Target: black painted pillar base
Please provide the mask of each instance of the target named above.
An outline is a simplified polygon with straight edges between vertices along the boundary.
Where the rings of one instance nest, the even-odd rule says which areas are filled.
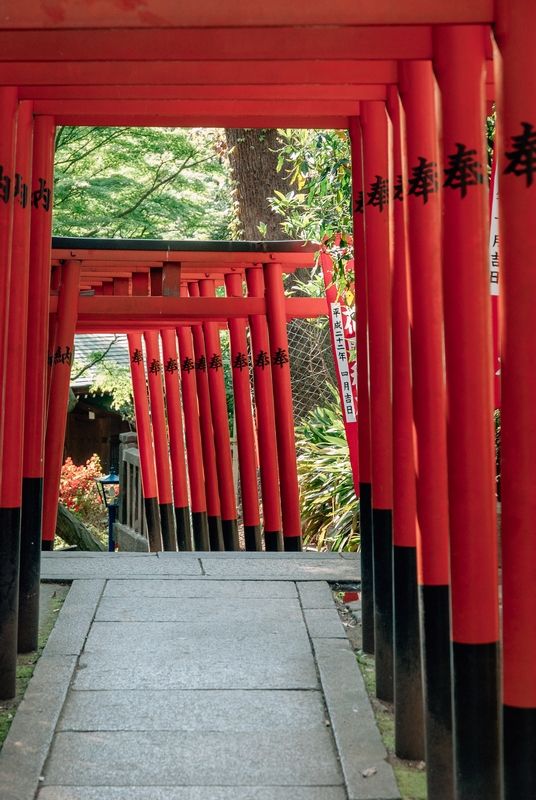
[[[179,551],[193,551],[191,528],[190,523],[190,508],[188,507],[174,507],[177,537],[177,545]]]
[[[163,546],[163,550],[170,552],[177,551],[177,543],[175,531],[175,520],[174,509],[172,503],[167,504],[159,504],[159,509],[161,524]]]
[[[240,545],[238,533],[238,523],[236,519],[228,520],[222,520],[222,526],[224,546],[226,551],[240,551]]]
[[[394,652],[393,629],[393,556],[392,533],[392,510],[372,508],[373,549],[374,603],[375,674],[376,678],[376,696],[380,699],[390,702],[394,700]]]
[[[425,744],[428,797],[434,800],[452,800],[454,795],[453,744],[452,721],[450,620],[450,587],[446,585],[420,585],[421,646],[422,650],[425,731]]]
[[[261,528],[259,524],[254,526],[244,526],[245,550],[248,551],[262,551],[262,543]]]
[[[20,508],[0,508],[0,701],[14,698],[16,691],[17,640],[18,624],[19,561],[20,557]]]
[[[393,546],[394,588],[394,690],[395,712],[395,753],[400,758],[420,761],[425,759],[424,736],[423,701],[419,616],[419,596],[417,580],[416,555],[416,547]]]
[[[222,526],[221,516],[208,516],[209,542],[211,551],[223,551],[224,549]]]
[[[43,482],[42,478],[23,478],[22,485],[21,536],[20,565],[18,628],[18,651],[24,653],[37,650],[39,629],[39,597],[41,552],[42,508],[42,492]]]
[[[302,552],[302,540],[301,536],[288,536],[283,538],[284,546],[284,550],[288,552]]]
[[[362,611],[362,646],[365,653],[374,654],[374,599],[373,576],[373,542],[371,496],[371,483],[359,483],[360,497],[360,541],[361,563],[361,589]]]
[[[206,511],[198,512],[192,511],[192,520],[193,536],[195,551],[203,552],[207,552],[210,550],[208,517]]]
[[[499,643],[471,644],[452,642],[452,655],[454,712],[454,751],[456,800],[501,800],[501,761],[499,700],[500,696],[499,675]],[[517,797],[536,797],[536,793],[519,793]],[[536,740],[533,740],[532,757],[536,756]]]
[[[504,768],[504,800],[520,800],[536,797],[536,708],[526,708],[503,705]]]
[[[280,552],[284,550],[283,543],[282,530],[274,531],[270,531],[264,530],[264,534],[265,550],[268,552]]]
[[[159,506],[157,497],[151,498],[144,498],[144,504],[148,535],[149,547],[149,552],[157,552],[162,550],[162,535],[161,531]]]
[[[52,541],[46,540],[42,540],[41,543],[41,551],[44,552],[49,552],[53,551],[54,546],[54,542]]]

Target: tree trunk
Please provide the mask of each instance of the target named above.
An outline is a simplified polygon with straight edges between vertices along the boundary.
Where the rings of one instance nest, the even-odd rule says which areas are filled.
[[[290,238],[281,227],[281,217],[270,208],[268,198],[273,196],[275,190],[286,194],[290,189],[284,170],[277,172],[278,155],[276,151],[282,146],[276,129],[241,129],[225,129],[230,167],[234,185],[235,206],[240,227],[240,238],[246,241],[271,240],[286,240]],[[258,228],[260,222],[266,224],[266,234],[262,236]]]
[[[106,547],[81,521],[66,508],[62,505],[58,503],[58,513],[56,527],[56,535],[60,537],[67,545],[75,545],[79,551],[105,551]]]
[[[274,241],[291,239],[281,226],[282,218],[270,208],[269,199],[276,190],[285,194],[293,188],[285,178],[288,174],[284,165],[281,171],[277,172],[278,152],[282,144],[276,129],[225,129],[230,166],[234,185],[234,197],[236,214],[239,224],[239,238],[248,241],[268,240]],[[326,384],[336,382],[329,329],[319,330],[315,324],[298,318],[287,325],[294,413],[296,420],[302,419],[309,410],[330,400],[331,396]],[[306,295],[297,285],[297,280],[306,283],[310,280],[311,270],[301,268],[285,276],[284,283],[286,292],[298,296]],[[266,224],[266,233],[262,236],[258,227],[260,223]]]

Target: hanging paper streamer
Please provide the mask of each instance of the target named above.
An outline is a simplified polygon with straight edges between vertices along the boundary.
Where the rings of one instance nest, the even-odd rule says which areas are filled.
[[[350,459],[356,496],[359,496],[359,475],[358,470],[357,383],[356,340],[356,330],[354,309],[345,304],[339,295],[337,289],[332,283],[332,261],[328,254],[322,253],[321,258],[328,307],[333,353],[336,366],[339,392],[346,436],[349,448]],[[353,262],[348,262],[348,268],[353,270]]]
[[[490,190],[490,227],[489,252],[490,289],[492,308],[493,363],[494,379],[494,409],[500,408],[500,368],[501,370],[499,331],[499,274],[499,212],[498,191],[499,191],[495,151],[493,155],[492,172]]]

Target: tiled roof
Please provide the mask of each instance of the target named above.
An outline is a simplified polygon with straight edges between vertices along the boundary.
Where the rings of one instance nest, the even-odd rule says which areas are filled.
[[[115,338],[117,338],[106,357],[107,359],[112,360],[122,366],[129,366],[129,354],[127,338],[125,334],[119,334],[115,337],[111,334],[79,334],[75,336],[75,362],[80,363],[84,363],[90,360],[91,353],[104,352]],[[71,382],[71,386],[76,387],[81,387],[90,385],[93,381],[96,371],[95,367],[83,373],[79,378]],[[76,367],[73,374],[77,372]]]

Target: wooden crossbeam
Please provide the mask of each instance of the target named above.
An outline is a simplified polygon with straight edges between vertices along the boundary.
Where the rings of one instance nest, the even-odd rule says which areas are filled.
[[[431,24],[492,23],[494,18],[493,0],[451,0],[447,3],[442,0],[363,0],[358,3],[350,3],[346,0],[313,0],[291,3],[286,0],[272,0],[268,3],[253,4],[244,0],[206,0],[202,3],[193,3],[186,0],[147,0],[142,3],[124,2],[120,0],[99,0],[89,3],[84,0],[55,0],[51,3],[44,0],[2,0],[2,27],[13,30],[72,29],[126,29],[203,27],[208,28],[220,26],[243,27],[271,26],[372,25],[408,25]]]

